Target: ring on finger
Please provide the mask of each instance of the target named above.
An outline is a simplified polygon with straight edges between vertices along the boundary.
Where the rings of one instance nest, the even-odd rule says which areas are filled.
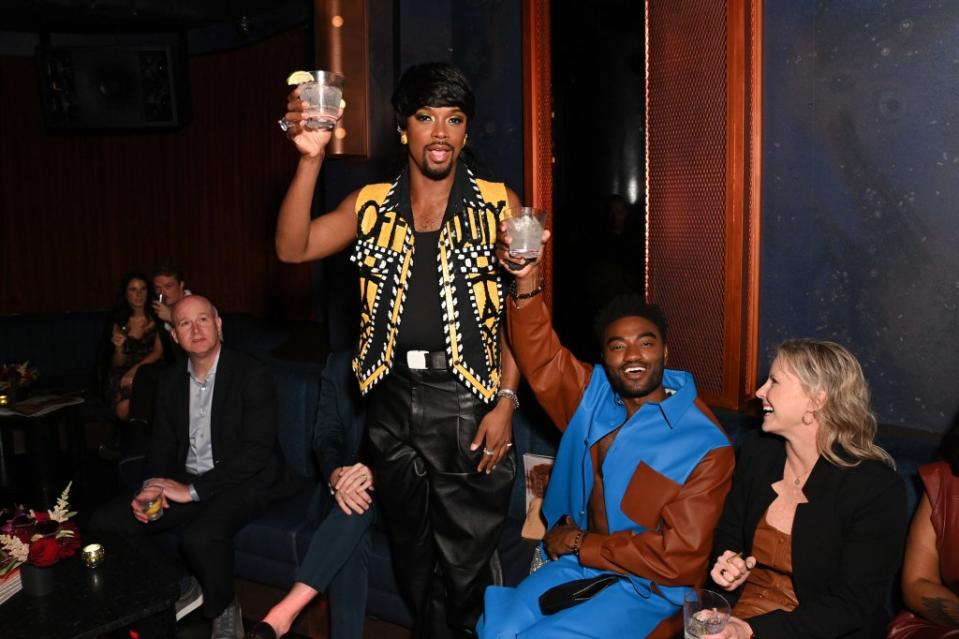
[[[490,448],[484,447],[483,450],[483,454],[487,456],[491,456],[495,454],[495,451],[488,449]]]

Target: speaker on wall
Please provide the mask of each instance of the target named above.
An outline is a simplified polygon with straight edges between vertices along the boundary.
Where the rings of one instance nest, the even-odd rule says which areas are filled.
[[[45,124],[49,131],[62,131],[144,129],[170,129],[184,125],[189,118],[189,100],[185,54],[174,35],[166,43],[134,44],[41,45],[37,51],[38,71]]]

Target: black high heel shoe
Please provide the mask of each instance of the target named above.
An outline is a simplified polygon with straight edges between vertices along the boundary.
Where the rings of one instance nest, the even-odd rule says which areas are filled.
[[[245,635],[245,639],[277,639],[277,636],[271,625],[265,622],[261,621],[255,624]]]

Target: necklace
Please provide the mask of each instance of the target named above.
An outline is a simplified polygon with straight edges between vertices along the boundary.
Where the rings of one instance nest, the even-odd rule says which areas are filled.
[[[796,486],[800,486],[802,478],[809,474],[811,470],[811,467],[810,469],[798,474],[793,470],[792,465],[787,462],[790,470],[794,473],[794,477],[793,484]]]

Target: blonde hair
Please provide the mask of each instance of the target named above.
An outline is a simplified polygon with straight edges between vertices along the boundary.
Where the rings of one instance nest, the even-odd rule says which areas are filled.
[[[870,392],[861,366],[856,358],[844,347],[834,342],[810,339],[792,339],[784,342],[778,347],[776,355],[782,365],[798,378],[805,392],[810,396],[823,395],[825,401],[817,413],[820,424],[817,436],[817,447],[820,454],[835,466],[852,467],[867,459],[875,459],[895,468],[892,456],[874,442],[877,431],[877,420],[870,407]],[[837,445],[852,461],[837,453]]]

